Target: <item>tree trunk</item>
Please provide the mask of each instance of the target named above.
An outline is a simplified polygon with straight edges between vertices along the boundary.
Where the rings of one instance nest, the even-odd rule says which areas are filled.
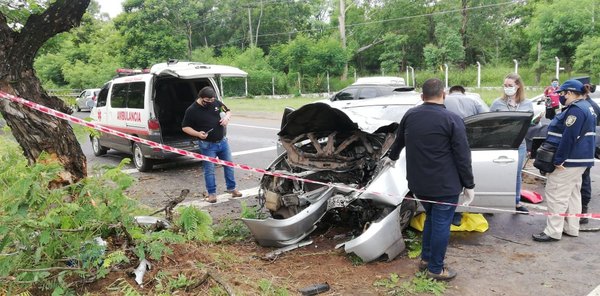
[[[339,16],[339,28],[342,47],[345,51],[347,46],[346,42],[345,21],[345,12],[346,14],[345,0],[340,0],[339,7],[340,11]],[[348,61],[345,61],[344,67],[342,75],[341,80],[344,81],[347,79],[348,71]]]
[[[31,15],[20,31],[14,31],[8,26],[6,17],[0,12],[0,60],[4,62],[0,64],[0,90],[62,112],[71,113],[71,109],[58,97],[48,95],[35,75],[33,64],[35,56],[40,47],[49,39],[57,34],[78,26],[90,0],[57,0],[42,13]],[[57,161],[64,166],[65,170],[57,181],[62,184],[67,184],[79,181],[87,175],[86,159],[69,123],[63,120],[45,114],[5,99],[0,99],[0,111],[15,138],[22,148],[25,156],[30,164],[35,163],[42,152],[47,152],[51,159]]]
[[[466,31],[467,33],[468,15],[468,0],[462,0],[461,10],[462,20],[460,32],[463,47],[466,52],[467,49],[467,36]],[[460,68],[464,70],[466,67],[466,62],[467,61],[463,60],[460,65]]]

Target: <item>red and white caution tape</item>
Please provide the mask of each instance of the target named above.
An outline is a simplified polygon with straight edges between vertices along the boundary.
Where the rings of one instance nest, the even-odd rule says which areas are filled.
[[[201,154],[180,149],[154,142],[111,129],[95,123],[89,122],[73,116],[44,106],[16,96],[0,91],[0,97],[18,103],[46,114],[60,118],[76,124],[95,129],[102,132],[110,134],[136,142],[142,143],[154,148],[156,148],[201,160],[234,168],[272,176],[310,183],[360,192],[366,192],[364,188],[356,188],[337,183],[335,184],[300,178],[295,176],[272,172],[262,169],[254,168],[250,166],[221,160],[217,158],[209,157]],[[518,213],[533,215],[586,218],[596,219],[600,220],[600,213],[573,214],[563,213],[535,212],[536,211],[525,212],[474,206],[465,206],[471,209],[480,209],[484,212],[494,211],[495,212]],[[427,202],[447,205],[460,206],[460,204],[456,204],[423,200],[416,198],[405,197],[406,199],[415,200],[421,202]],[[375,192],[369,192],[377,195],[390,196],[387,193]]]

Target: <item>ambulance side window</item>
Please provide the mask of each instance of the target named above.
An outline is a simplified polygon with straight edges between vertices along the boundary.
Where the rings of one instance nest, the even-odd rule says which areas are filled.
[[[111,107],[116,108],[125,108],[126,106],[126,102],[128,85],[129,84],[126,83],[122,84],[115,84],[113,87],[111,99]]]
[[[143,109],[144,107],[144,101],[145,83],[143,82],[135,82],[130,84],[129,85],[129,89],[127,103],[127,108],[132,108]]]

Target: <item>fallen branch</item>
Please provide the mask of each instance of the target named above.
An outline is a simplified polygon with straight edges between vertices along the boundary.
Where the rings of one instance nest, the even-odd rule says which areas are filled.
[[[31,269],[17,269],[17,272],[39,272],[54,271],[73,270],[81,270],[81,268],[65,267],[48,267],[50,268]]]
[[[216,272],[211,270],[207,270],[207,275],[211,277],[219,284],[225,289],[228,294],[228,295],[233,296],[235,295],[234,291],[231,288],[227,283],[227,282],[220,277]]]
[[[172,211],[179,203],[183,202],[191,190],[187,189],[183,189],[178,197],[174,199],[168,201],[166,206],[161,209],[154,212],[154,213],[150,214],[150,216],[152,216],[159,213],[163,211],[165,211],[165,216],[167,220],[167,221],[172,222]]]

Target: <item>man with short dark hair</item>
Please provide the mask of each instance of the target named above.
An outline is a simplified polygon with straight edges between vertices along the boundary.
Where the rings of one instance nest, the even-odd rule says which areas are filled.
[[[191,105],[186,110],[182,124],[182,130],[189,135],[199,139],[199,145],[200,153],[206,156],[216,158],[225,161],[232,161],[231,153],[225,133],[225,128],[231,117],[231,112],[221,101],[215,100],[216,94],[212,87],[207,86],[201,89],[198,94],[196,101]],[[217,187],[215,181],[215,165],[208,161],[204,161],[203,164],[205,184],[208,194],[207,202],[214,203],[217,201],[216,192]],[[236,188],[233,168],[223,165],[226,184],[226,192],[232,194],[233,197],[240,197],[243,195]]]
[[[423,84],[422,99],[424,103],[407,111],[400,123],[395,141],[391,148],[387,162],[393,164],[397,160],[402,149],[406,146],[406,165],[408,185],[412,193],[418,198],[425,209],[426,217],[422,238],[422,253],[419,269],[426,270],[428,277],[440,280],[450,280],[456,276],[456,272],[444,265],[444,259],[450,235],[450,225],[462,190],[465,196],[465,205],[469,204],[474,198],[474,180],[472,172],[470,148],[467,139],[465,126],[461,117],[447,110],[444,105],[444,87],[442,81],[438,79],[429,79]]]
[[[487,112],[486,107],[482,106],[479,102],[465,95],[465,88],[459,85],[455,85],[450,88],[448,96],[445,97],[444,104],[448,110],[458,115],[462,118],[468,117],[477,114],[484,112]]]

